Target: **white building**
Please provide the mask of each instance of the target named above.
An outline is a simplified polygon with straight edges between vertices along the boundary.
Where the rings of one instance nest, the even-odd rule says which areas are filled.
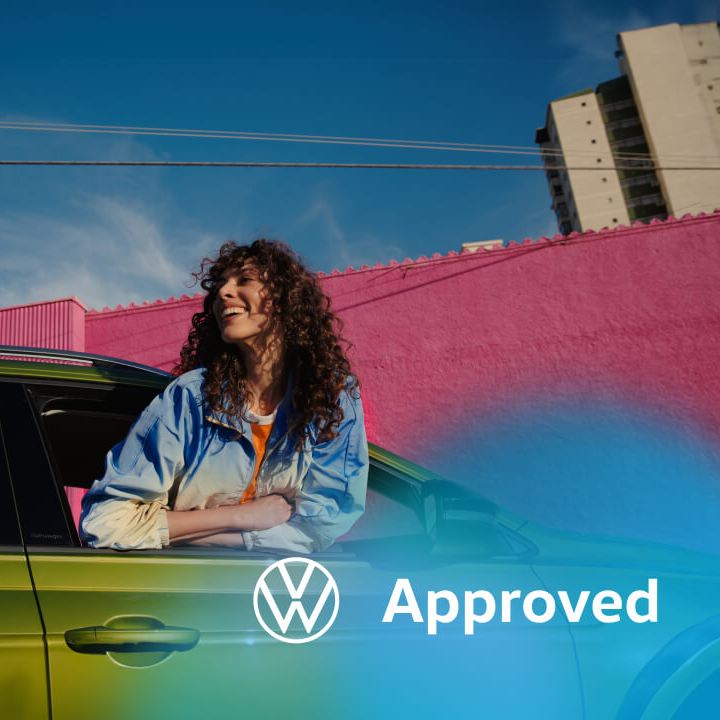
[[[561,232],[582,231],[653,218],[712,211],[720,207],[720,170],[707,170],[703,167],[720,167],[720,33],[717,22],[683,26],[672,24],[618,34],[618,55],[622,77],[600,84],[595,91],[588,89],[554,101],[548,107],[546,125],[536,132],[536,141],[543,151],[549,186]]]

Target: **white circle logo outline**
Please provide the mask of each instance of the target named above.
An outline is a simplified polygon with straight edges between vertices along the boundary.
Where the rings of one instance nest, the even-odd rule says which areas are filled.
[[[339,611],[340,599],[339,589],[335,580],[331,574],[323,565],[316,561],[305,557],[288,557],[275,562],[266,568],[256,582],[253,595],[253,606],[257,621],[267,633],[276,639],[289,644],[302,644],[313,641],[326,633],[333,624]],[[334,608],[330,618],[320,630],[305,638],[290,638],[283,635],[270,628],[261,614],[259,607],[259,596],[264,584],[265,591],[271,595],[265,579],[273,570],[278,570],[290,563],[301,563],[309,567],[320,570],[327,577],[326,589],[329,584],[334,600]],[[321,609],[325,607],[329,598],[325,599]],[[286,582],[286,590],[290,590]],[[299,601],[300,598],[293,598]]]

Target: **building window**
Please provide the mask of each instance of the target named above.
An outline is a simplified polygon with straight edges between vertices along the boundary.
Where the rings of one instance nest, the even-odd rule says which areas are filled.
[[[597,163],[602,163],[602,159],[601,158],[597,158]]]
[[[612,218],[612,222],[615,223],[619,222],[618,221],[618,219],[616,218]]]
[[[602,182],[607,183],[607,179],[606,177],[602,177]]]
[[[591,143],[594,144],[596,144],[596,139],[591,139]]]
[[[582,101],[581,104],[582,107],[586,107],[587,103],[584,101]]]
[[[591,120],[587,120],[586,123],[587,125],[591,125],[592,123],[592,121]]]

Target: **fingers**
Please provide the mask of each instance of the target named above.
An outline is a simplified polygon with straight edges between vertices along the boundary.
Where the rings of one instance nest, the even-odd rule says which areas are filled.
[[[269,497],[274,497],[281,498],[284,502],[286,504],[292,509],[294,510],[294,506],[295,504],[293,500],[288,499],[285,495],[278,493],[274,493],[268,496]]]

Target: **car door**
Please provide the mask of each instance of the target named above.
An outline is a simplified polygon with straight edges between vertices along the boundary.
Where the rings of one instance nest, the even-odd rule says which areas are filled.
[[[262,574],[282,556],[217,549],[177,548],[154,552],[97,550],[79,546],[65,489],[73,467],[85,469],[92,429],[123,414],[113,411],[113,400],[125,409],[123,389],[33,384],[12,387],[0,404],[0,422],[8,425],[10,466],[39,604],[46,627],[52,707],[54,719],[203,716],[222,718],[247,712],[271,717],[288,714],[297,717],[433,716],[443,708],[461,711],[475,701],[480,686],[484,707],[561,710],[556,716],[578,717],[581,712],[575,664],[568,629],[559,623],[536,629],[520,623],[510,627],[498,622],[484,627],[482,636],[465,637],[461,622],[431,638],[424,625],[403,617],[389,625],[381,620],[397,578],[411,578],[422,601],[429,589],[473,589],[476,583],[499,594],[503,588],[528,587],[538,582],[521,553],[433,556],[431,540],[414,502],[411,480],[379,463],[372,468],[368,510],[351,534],[328,552],[312,556],[335,578],[341,600],[334,626],[319,639],[304,643],[286,643],[265,632],[256,614],[254,592]],[[325,589],[321,574],[313,575],[301,602],[311,609]],[[89,430],[55,436],[55,448],[48,424],[78,421]],[[289,591],[276,578],[271,589],[284,609],[290,607]],[[294,616],[295,630],[301,635],[300,616]],[[302,578],[294,568],[296,587]]]

